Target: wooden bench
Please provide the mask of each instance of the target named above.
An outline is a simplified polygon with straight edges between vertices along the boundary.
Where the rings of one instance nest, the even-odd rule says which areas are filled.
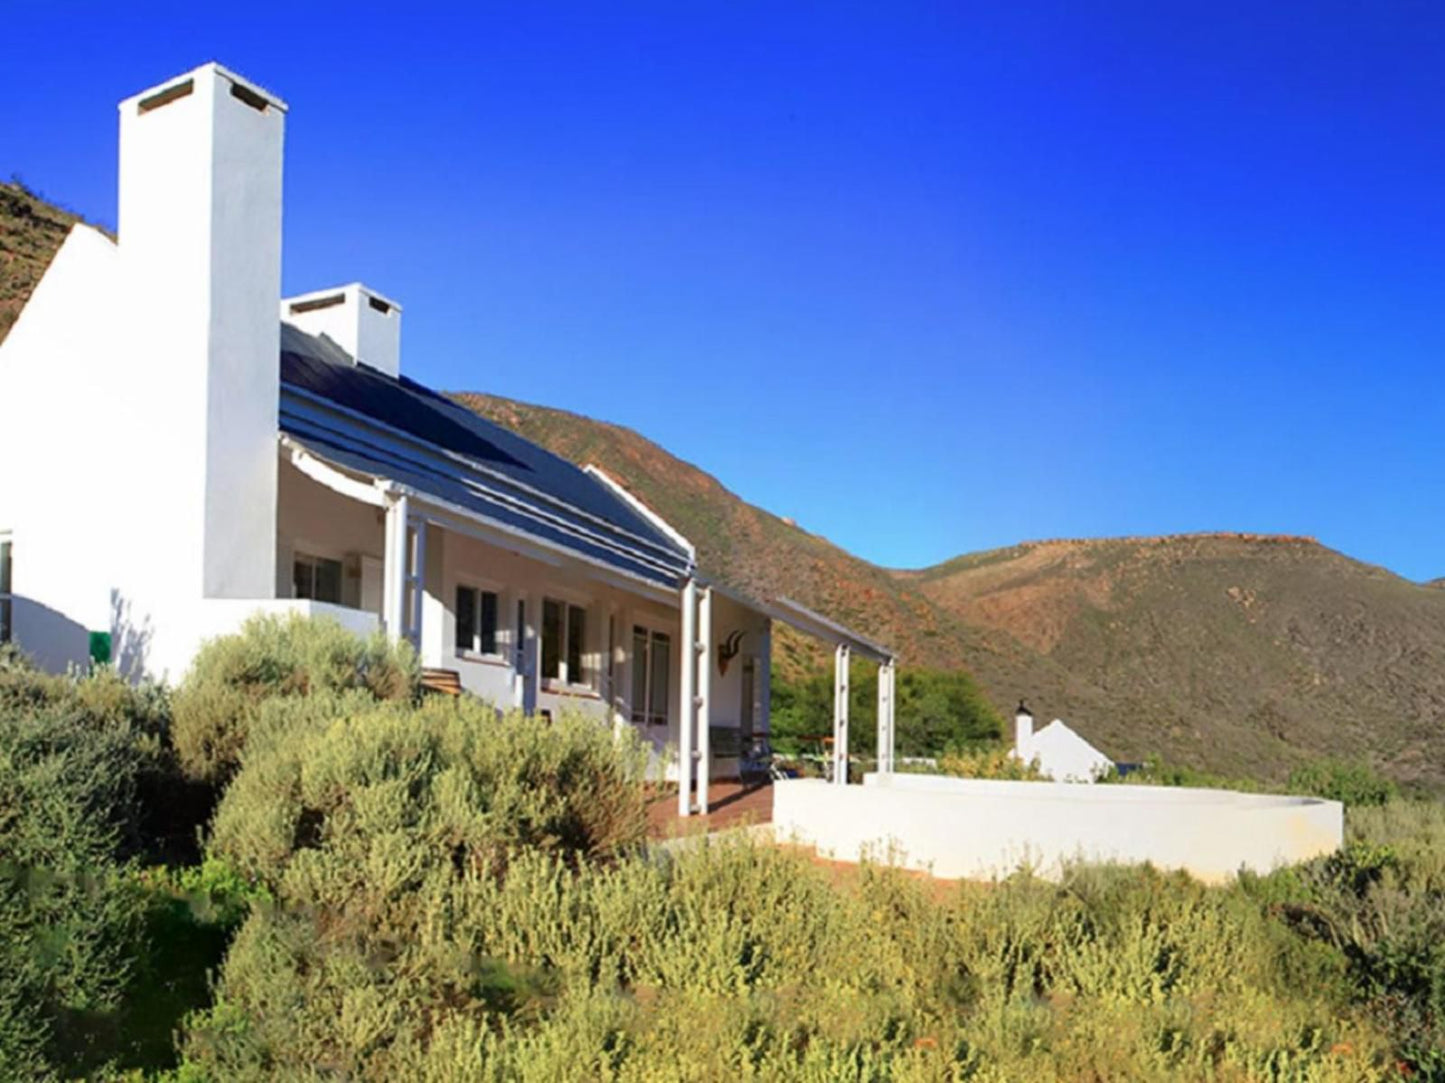
[[[430,668],[424,668],[421,673],[421,686],[424,693],[447,695],[456,697],[462,695],[464,691],[462,686],[459,672],[454,670]]]

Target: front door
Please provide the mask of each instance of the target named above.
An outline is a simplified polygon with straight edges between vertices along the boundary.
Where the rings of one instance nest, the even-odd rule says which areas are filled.
[[[630,719],[641,735],[660,754],[669,742],[672,666],[673,660],[672,637],[667,633],[634,624],[631,637],[631,660]]]

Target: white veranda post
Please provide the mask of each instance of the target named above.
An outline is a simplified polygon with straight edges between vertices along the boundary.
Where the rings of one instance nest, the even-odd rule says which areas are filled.
[[[693,732],[696,715],[695,687],[696,651],[697,590],[695,581],[689,577],[681,590],[681,648],[678,652],[681,669],[679,681],[679,702],[680,708],[678,754],[678,812],[681,817],[692,813],[693,751]]]
[[[386,507],[384,535],[383,588],[383,621],[388,637],[399,640],[405,632],[408,570],[408,534],[409,500],[405,494],[392,496]]]
[[[708,794],[711,766],[710,733],[711,701],[712,609],[713,593],[711,587],[704,587],[700,594],[697,643],[694,652],[698,667],[696,709],[698,767],[697,771],[698,811],[705,815],[709,810]]]
[[[420,658],[427,539],[427,526],[425,520],[419,519],[408,525],[406,531],[406,557],[404,593],[404,620],[403,635],[410,641]]]
[[[848,683],[850,650],[846,644],[838,644],[835,653],[835,663],[833,769],[833,781],[839,785],[846,785],[848,772],[848,710],[849,690]]]
[[[895,748],[895,663],[893,658],[879,664],[878,675],[877,748],[877,770],[881,773],[893,772]]]

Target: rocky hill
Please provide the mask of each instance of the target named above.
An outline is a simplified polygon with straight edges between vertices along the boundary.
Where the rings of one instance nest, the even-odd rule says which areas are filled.
[[[1041,542],[959,558],[934,568],[898,576],[968,624],[1008,634],[1068,672],[1100,704],[1100,716],[1079,721],[1108,748],[1128,758],[1159,750],[1186,762],[1242,772],[1259,763],[1274,771],[1305,754],[1363,754],[1377,759],[1403,780],[1445,779],[1445,594],[1337,553],[1308,538],[1218,534],[1183,537]],[[1086,710],[1067,697],[1064,712]]]
[[[49,204],[19,183],[0,182],[0,342],[4,339],[73,224],[79,220],[78,216]]]
[[[478,394],[458,394],[463,404],[579,463],[595,462],[619,479],[698,544],[703,567],[758,593],[785,594],[897,647],[905,664],[969,669],[1003,712],[1023,696],[1043,719],[1061,716],[1119,760],[1154,755],[1213,771],[1277,777],[1301,760],[1329,754],[1366,756],[1400,779],[1445,785],[1445,580],[1422,586],[1330,550],[1309,539],[1223,534],[1160,538],[1033,542],[963,557],[920,571],[879,568],[740,498],[712,477],[630,430],[556,410]],[[76,218],[15,185],[0,185],[0,340]],[[800,637],[782,636],[780,666],[793,671],[824,661],[815,648]]]

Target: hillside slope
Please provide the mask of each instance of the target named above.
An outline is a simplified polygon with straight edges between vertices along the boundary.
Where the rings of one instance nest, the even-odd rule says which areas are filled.
[[[1165,538],[1041,542],[965,557],[919,572],[896,574],[963,621],[1013,636],[1102,695],[1109,710],[1084,728],[1117,755],[1132,757],[1159,751],[1188,762],[1241,771],[1263,763],[1274,771],[1308,753],[1366,754],[1377,758],[1401,779],[1440,781],[1445,747],[1445,594],[1329,550],[1311,539],[1222,534]]]
[[[1177,538],[1033,543],[963,557],[920,572],[878,568],[738,497],[713,478],[630,430],[571,414],[478,394],[461,394],[462,403],[573,460],[600,464],[698,543],[703,567],[758,593],[787,595],[897,647],[905,664],[968,668],[1005,713],[1023,695],[1042,718],[1063,717],[1118,759],[1137,759],[1152,754],[1214,771],[1279,776],[1298,761],[1323,754],[1368,755],[1397,777],[1445,784],[1445,581],[1419,586],[1306,540],[1222,535]],[[0,341],[77,217],[50,205],[17,185],[0,185]],[[780,636],[780,665],[786,672],[825,661],[808,640]]]
[[[0,182],[0,342],[4,339],[73,224],[80,219],[75,215],[50,204],[17,183]]]

